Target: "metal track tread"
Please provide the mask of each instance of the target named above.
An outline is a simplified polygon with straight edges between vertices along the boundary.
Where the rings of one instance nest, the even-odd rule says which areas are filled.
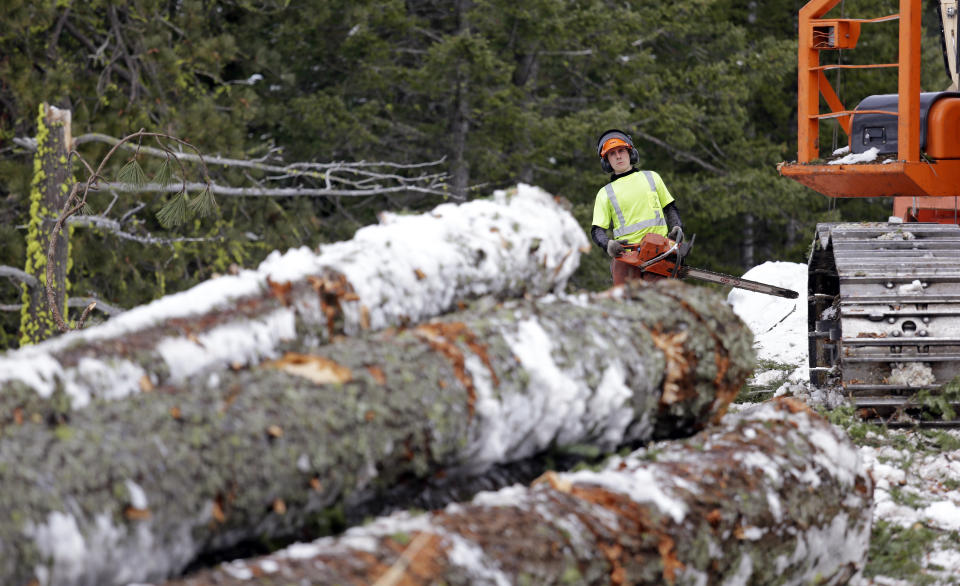
[[[819,223],[808,265],[808,329],[811,383],[839,388],[856,402],[858,409],[887,414],[919,409],[910,399],[921,388],[935,394],[960,374],[960,226],[949,224],[901,223]],[[919,420],[921,426],[935,423]],[[960,426],[959,420],[948,426]]]

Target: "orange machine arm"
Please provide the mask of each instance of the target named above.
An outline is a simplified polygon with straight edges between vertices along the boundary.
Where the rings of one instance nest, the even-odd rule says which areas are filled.
[[[810,0],[799,12],[798,79],[798,154],[796,163],[783,163],[778,167],[780,174],[796,180],[830,197],[860,197],[895,196],[896,216],[919,218],[918,210],[928,209],[956,215],[957,203],[952,199],[960,194],[960,156],[956,153],[952,123],[960,115],[945,121],[927,120],[936,127],[928,130],[928,143],[932,135],[948,142],[949,154],[921,160],[920,151],[921,0],[900,0],[899,13],[874,19],[844,19],[823,17],[842,0]],[[822,119],[834,117],[850,137],[853,112],[845,108],[823,72],[829,68],[896,67],[898,71],[898,112],[884,112],[897,116],[897,157],[896,161],[833,165],[815,163],[819,158],[819,124]],[[897,64],[851,65],[820,65],[820,51],[855,48],[861,24],[887,21],[899,19]],[[822,114],[819,109],[821,94],[830,110]],[[926,198],[922,204],[916,202],[918,197]]]
[[[845,109],[825,75],[823,70],[837,68],[899,67],[899,77],[900,111],[906,114],[898,120],[898,159],[908,161],[919,161],[919,122],[921,7],[919,0],[901,0],[899,14],[873,19],[822,19],[841,0],[812,0],[799,11],[798,88],[798,162],[807,163],[819,158],[819,120],[826,117],[836,117],[846,133],[850,135],[852,112]],[[890,21],[897,18],[901,19],[899,39],[899,60],[897,64],[881,64],[850,66],[821,66],[819,60],[820,51],[856,47],[861,23]],[[832,111],[830,115],[821,115],[819,109],[821,93]]]

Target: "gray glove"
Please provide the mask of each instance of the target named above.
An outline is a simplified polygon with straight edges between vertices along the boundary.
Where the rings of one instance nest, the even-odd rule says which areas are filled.
[[[681,227],[678,225],[672,228],[669,232],[667,236],[670,240],[677,241],[682,241],[683,237],[683,233]]]
[[[627,240],[619,241],[612,239],[608,241],[606,249],[609,256],[614,258],[618,257],[623,253],[624,249],[623,245],[627,243]]]

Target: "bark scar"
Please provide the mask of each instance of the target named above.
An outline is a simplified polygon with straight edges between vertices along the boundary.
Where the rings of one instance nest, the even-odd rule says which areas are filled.
[[[468,329],[464,323],[460,322],[422,324],[414,329],[414,333],[420,337],[432,348],[448,359],[453,366],[454,375],[466,388],[468,396],[467,400],[468,414],[471,420],[475,412],[476,394],[476,388],[471,376],[467,373],[464,354],[457,345],[457,341],[462,341],[473,353],[479,357],[490,373],[492,382],[495,387],[499,386],[499,379],[489,357],[487,346],[479,342],[475,333]]]

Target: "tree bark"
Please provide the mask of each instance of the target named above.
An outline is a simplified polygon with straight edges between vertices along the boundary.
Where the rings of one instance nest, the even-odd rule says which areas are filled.
[[[794,399],[778,400],[737,415],[687,441],[659,444],[613,460],[603,469],[561,474],[547,473],[529,488],[517,486],[479,495],[469,504],[457,504],[426,515],[396,514],[347,531],[343,536],[293,546],[264,558],[232,562],[172,583],[167,586],[286,584],[599,584],[844,584],[865,565],[871,526],[873,481],[847,436]]]
[[[20,329],[20,346],[34,344],[59,334],[59,330],[49,309],[45,289],[46,279],[47,254],[51,238],[59,238],[57,255],[53,260],[54,287],[57,299],[66,304],[66,277],[69,252],[66,235],[62,232],[54,236],[53,231],[58,216],[70,190],[73,180],[70,163],[71,137],[71,112],[42,103],[38,120],[37,145],[34,161],[34,174],[30,197],[30,218],[28,226],[25,272],[40,281],[40,286],[32,287],[23,282],[23,304]]]
[[[477,474],[494,464],[526,458],[552,447],[591,443],[606,451],[626,443],[691,433],[722,413],[753,368],[752,335],[720,297],[708,290],[672,280],[645,288],[616,290],[607,296],[478,303],[474,308],[408,329],[393,329],[319,346],[312,335],[287,345],[283,357],[251,367],[221,368],[120,400],[102,400],[57,418],[22,417],[0,437],[0,583],[24,584],[33,579],[61,585],[115,584],[160,579],[180,572],[195,556],[251,539],[273,539],[294,533],[373,499],[404,479]]]
[[[561,289],[578,265],[581,249],[590,246],[581,228],[561,203],[537,188],[524,186],[462,205],[444,204],[423,215],[384,215],[379,225],[361,228],[351,240],[322,246],[317,253],[304,248],[271,255],[258,269],[216,279],[117,316],[105,324],[0,357],[0,426],[22,416],[48,418],[88,404],[91,399],[125,396],[170,383],[175,384],[204,369],[246,365],[278,356],[282,345],[303,337],[327,341],[365,331],[414,323],[456,309],[459,304],[484,295],[503,297],[544,294]]]

